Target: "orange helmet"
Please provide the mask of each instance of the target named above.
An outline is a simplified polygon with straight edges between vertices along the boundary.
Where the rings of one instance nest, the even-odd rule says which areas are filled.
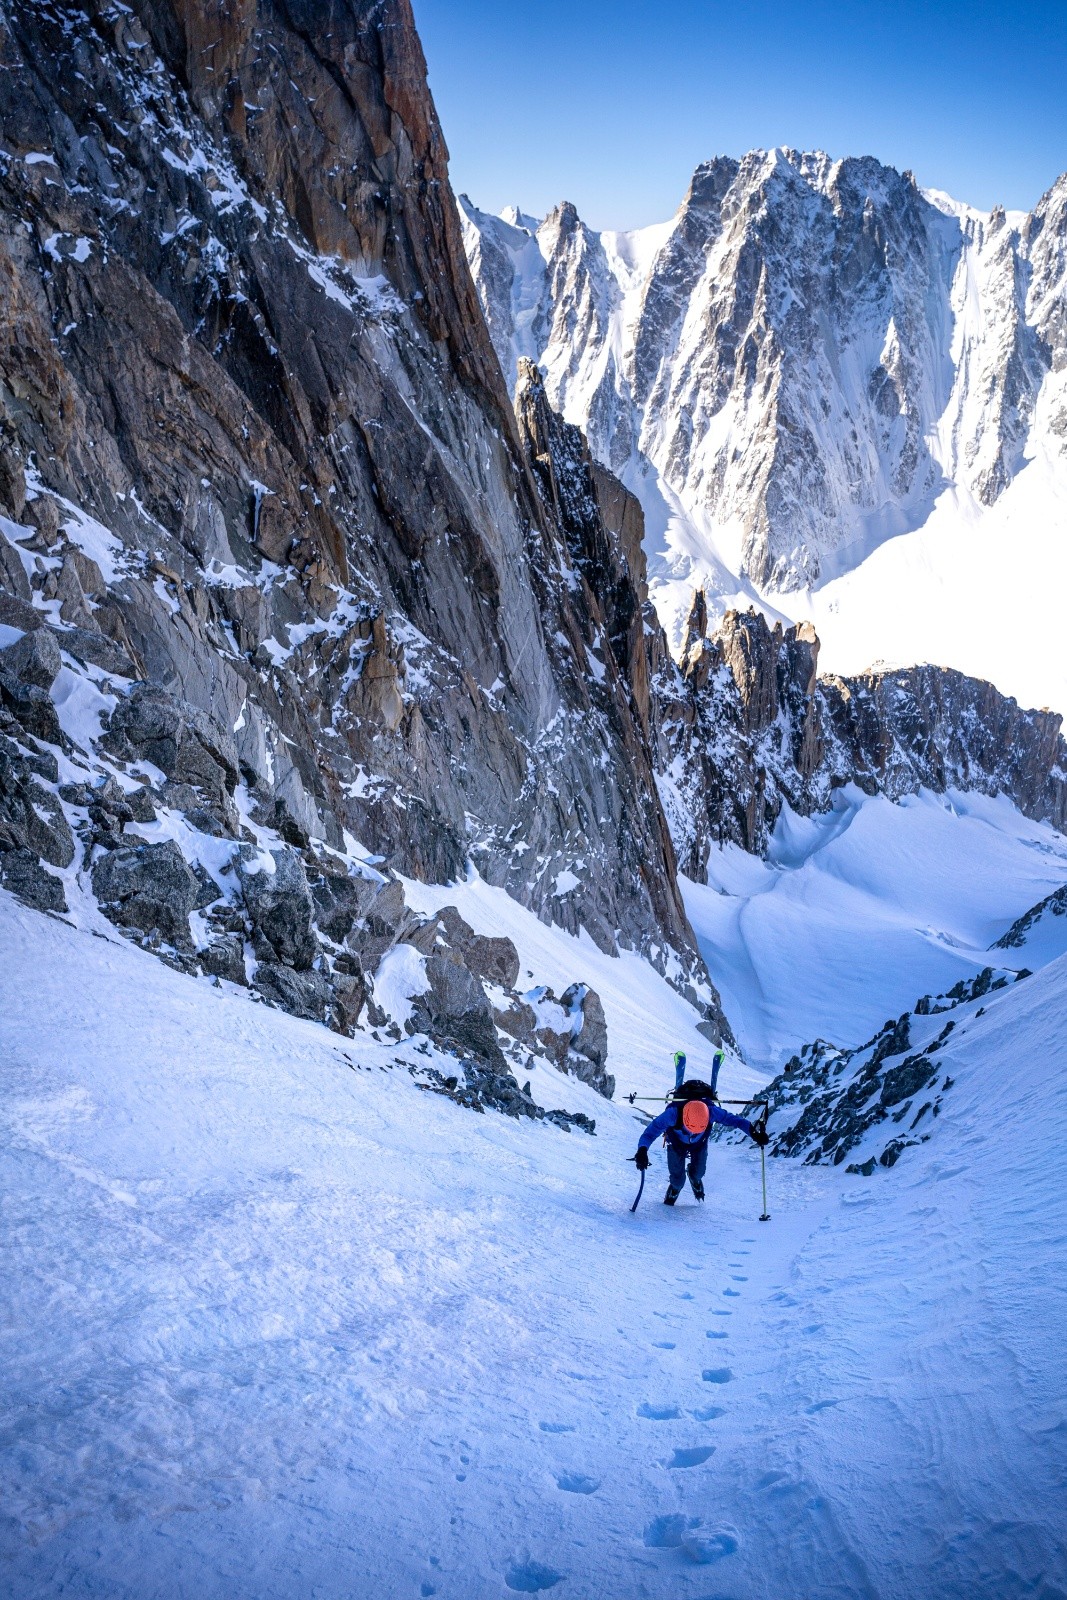
[[[703,1134],[708,1128],[710,1124],[710,1112],[706,1102],[699,1099],[685,1101],[682,1111],[682,1123],[686,1132],[692,1135]]]

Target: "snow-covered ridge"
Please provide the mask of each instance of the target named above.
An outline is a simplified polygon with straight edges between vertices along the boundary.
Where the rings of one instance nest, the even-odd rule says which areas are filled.
[[[468,253],[498,354],[513,379],[519,354],[540,362],[552,403],[587,433],[593,453],[639,495],[646,513],[652,594],[676,646],[692,588],[699,584],[723,606],[752,598],[794,621],[812,613],[838,668],[855,671],[880,656],[903,664],[926,659],[981,674],[1037,703],[1067,703],[1067,683],[1044,639],[1047,607],[1036,597],[1039,618],[992,620],[1015,595],[992,575],[974,539],[986,526],[1003,547],[999,566],[1038,589],[1048,580],[1062,593],[1067,421],[1063,389],[1067,357],[1067,175],[1026,215],[964,207],[875,161],[778,150],[703,163],[671,222],[633,234],[596,234],[565,204],[535,226],[491,217],[461,199]],[[934,619],[950,608],[952,584],[980,595],[944,633]],[[892,624],[917,596],[924,616],[895,640]],[[875,565],[871,587],[850,585],[850,575]]]

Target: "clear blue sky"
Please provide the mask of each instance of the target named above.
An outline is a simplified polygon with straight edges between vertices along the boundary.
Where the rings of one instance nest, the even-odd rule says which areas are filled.
[[[670,217],[683,195],[692,169],[702,158],[779,145],[825,149],[833,155],[870,154],[985,210],[996,204],[1029,209],[1067,164],[1067,0],[1014,5],[980,0],[855,0],[770,0],[764,5],[693,0],[412,0],[428,61],[430,81],[451,153],[452,185],[489,211],[514,203],[539,216],[564,197],[595,227],[635,227]]]

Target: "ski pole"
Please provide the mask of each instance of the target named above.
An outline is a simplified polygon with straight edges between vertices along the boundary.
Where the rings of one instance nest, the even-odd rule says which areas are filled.
[[[765,1159],[765,1149],[761,1146],[760,1150],[761,1158],[762,1191],[763,1201],[763,1212],[759,1218],[761,1222],[769,1221],[770,1217],[767,1207],[766,1176]]]
[[[631,1208],[630,1207],[631,1214],[635,1212],[642,1196],[647,1168],[641,1170],[639,1190]]]

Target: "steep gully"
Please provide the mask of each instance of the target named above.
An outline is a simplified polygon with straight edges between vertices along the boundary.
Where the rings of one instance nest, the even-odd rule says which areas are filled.
[[[64,915],[74,894],[182,970],[251,985],[265,1001],[338,1027],[423,1031],[447,1043],[462,1063],[442,1093],[540,1116],[511,1070],[538,1052],[611,1092],[598,998],[575,984],[547,1019],[518,990],[513,948],[476,937],[460,918],[414,916],[396,874],[444,884],[473,866],[547,919],[589,934],[603,950],[636,948],[694,1003],[711,1038],[730,1036],[682,906],[677,868],[700,879],[713,841],[761,851],[782,805],[817,811],[847,781],[892,795],[952,784],[1009,794],[1027,814],[1065,825],[1065,750],[1055,715],[1023,711],[988,685],[934,669],[819,681],[815,634],[732,613],[714,630],[698,593],[677,662],[648,600],[640,506],[550,406],[539,371],[523,363],[512,406],[467,265],[421,51],[406,0],[316,8],[276,0],[237,12],[182,0],[143,0],[133,7],[11,4],[0,21],[0,810],[0,881],[40,909]],[[383,1008],[384,970],[413,974],[403,1021]]]

